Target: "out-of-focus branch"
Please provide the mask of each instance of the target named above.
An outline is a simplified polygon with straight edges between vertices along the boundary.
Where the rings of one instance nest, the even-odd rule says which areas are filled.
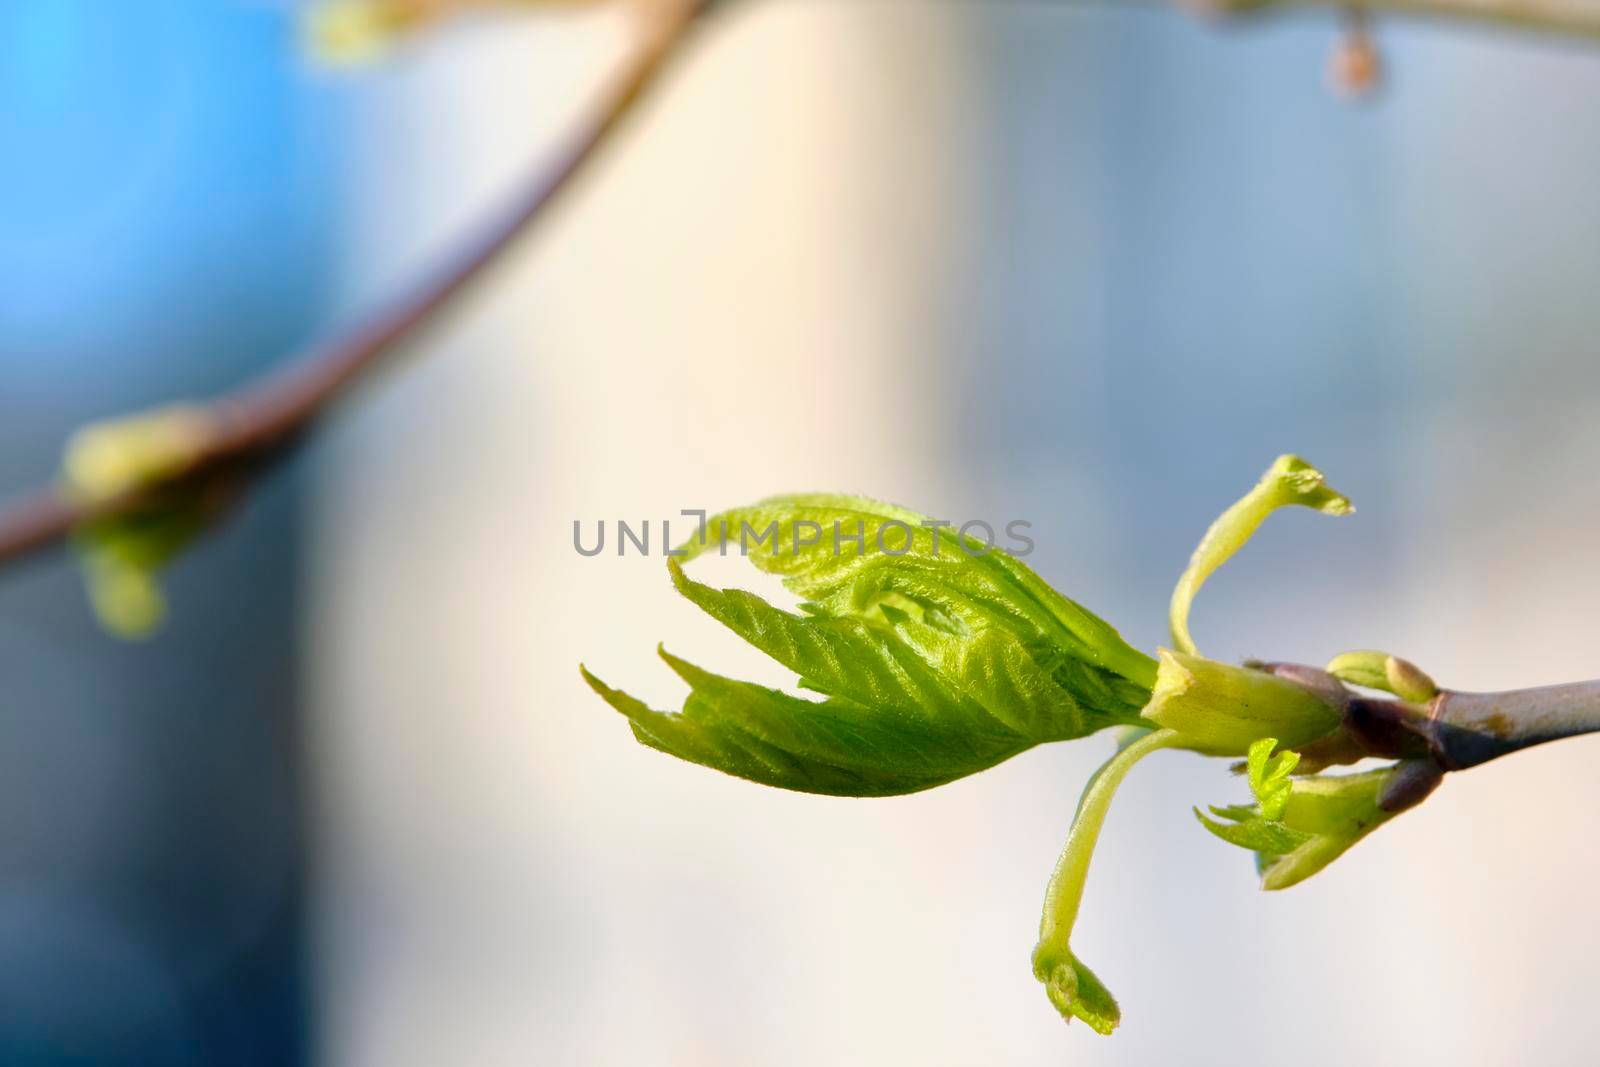
[[[1336,8],[1366,12],[1423,16],[1445,20],[1485,22],[1557,34],[1600,38],[1600,4],[1592,0],[1358,0],[1349,4],[1336,0],[1178,0],[1179,6],[1204,16],[1225,18],[1258,14],[1262,15],[1315,8]]]
[[[419,286],[371,318],[319,345],[266,377],[195,408],[188,424],[201,427],[201,439],[182,464],[126,492],[100,496],[69,493],[57,487],[43,489],[0,507],[0,564],[57,544],[86,524],[132,515],[179,486],[205,482],[221,475],[252,477],[288,452],[350,388],[402,350],[403,344],[492,263],[522,233],[538,220],[571,184],[655,80],[712,0],[631,0],[640,13],[637,42],[610,79],[592,109],[547,163],[537,169],[520,195]]]

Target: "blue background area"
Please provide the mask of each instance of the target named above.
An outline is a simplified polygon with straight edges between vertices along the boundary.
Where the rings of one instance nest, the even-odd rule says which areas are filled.
[[[64,556],[7,572],[0,587],[0,1059],[5,1064],[294,1064],[305,1060],[309,1030],[303,947],[301,814],[294,641],[295,493],[292,474],[278,477],[173,576],[174,621],[154,642],[124,646],[98,632]],[[311,107],[284,8],[191,0],[110,4],[85,0],[14,0],[0,8],[0,480],[0,490],[17,493],[52,478],[62,439],[83,422],[184,396],[206,396],[281,358],[315,328],[328,279],[328,120]]]

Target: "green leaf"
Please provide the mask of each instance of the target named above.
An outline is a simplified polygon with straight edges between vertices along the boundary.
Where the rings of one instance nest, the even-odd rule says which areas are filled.
[[[849,796],[899,795],[941,785],[962,773],[951,768],[976,764],[991,765],[1028,747],[1013,737],[947,739],[934,736],[907,723],[846,700],[809,701],[777,690],[711,673],[662,650],[659,655],[692,688],[680,714],[656,711],[624,693],[611,689],[585,669],[581,673],[594,691],[630,720],[636,738],[646,745],[698,764],[767,785],[812,793]]]
[[[1209,818],[1198,809],[1194,809],[1197,818],[1216,836],[1227,842],[1251,851],[1275,857],[1291,851],[1311,839],[1311,835],[1297,831],[1281,823],[1265,818],[1255,808],[1219,807],[1212,806],[1212,813],[1220,817],[1222,821]]]
[[[1281,818],[1291,790],[1290,776],[1300,761],[1299,753],[1286,750],[1275,757],[1271,754],[1279,742],[1274,738],[1263,738],[1253,743],[1249,748],[1247,760],[1247,772],[1249,785],[1265,818],[1274,820]]]
[[[880,621],[884,605],[923,616],[929,625],[946,629],[1004,627],[1026,640],[1048,644],[1074,665],[1082,664],[1098,673],[1080,679],[1086,697],[1122,715],[1129,703],[1141,707],[1154,678],[1154,660],[1125,643],[1112,626],[1053,589],[1016,558],[955,531],[913,511],[859,497],[825,494],[805,494],[774,498],[708,518],[703,537],[693,537],[681,547],[686,561],[713,549],[741,548],[756,568],[783,578],[785,586],[824,615]]]
[[[1273,752],[1278,743],[1275,738],[1262,738],[1249,747],[1247,765],[1247,780],[1257,803],[1251,807],[1232,806],[1211,808],[1211,812],[1223,821],[1213,820],[1195,808],[1196,817],[1214,834],[1229,843],[1269,856],[1277,856],[1291,851],[1310,840],[1313,835],[1288,826],[1281,821],[1292,792],[1291,775],[1300,760],[1298,752],[1284,751],[1274,757]]]
[[[1215,820],[1196,810],[1195,815],[1208,830],[1224,840],[1255,852],[1264,890],[1285,889],[1317,873],[1398,812],[1384,810],[1379,803],[1383,788],[1396,772],[1399,764],[1362,774],[1318,776],[1287,780],[1284,776],[1293,769],[1294,763],[1269,762],[1252,751],[1250,781],[1258,803],[1252,807],[1211,808]]]
[[[1045,986],[1047,997],[1064,1019],[1079,1018],[1101,1035],[1110,1035],[1121,1022],[1120,1007],[1114,997],[1094,973],[1076,957],[1068,947],[1063,946],[1055,952],[1035,953],[1034,960],[1035,975]]]
[[[804,615],[780,610],[749,591],[716,588],[690,579],[677,558],[668,562],[678,592],[795,674],[800,687],[824,696],[819,702],[719,676],[668,656],[668,663],[692,688],[680,715],[656,712],[583,671],[594,690],[631,720],[639,740],[693,762],[778,787],[844,795],[884,795],[924,789],[987,768],[1038,743],[1075,738],[1111,725],[1136,724],[1155,675],[1154,662],[1125,643],[1109,625],[1049,587],[1019,561],[905,510],[852,497],[810,495],[774,499],[708,519],[705,535],[682,547],[682,559],[737,546],[755,567],[778,576],[804,601]]]

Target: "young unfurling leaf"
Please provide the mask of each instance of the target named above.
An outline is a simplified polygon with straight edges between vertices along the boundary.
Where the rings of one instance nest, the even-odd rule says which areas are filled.
[[[1247,762],[1247,780],[1264,817],[1273,820],[1281,818],[1291,791],[1291,775],[1300,761],[1299,753],[1287,751],[1272,755],[1278,743],[1275,738],[1264,738],[1250,745]]]
[[[1196,810],[1196,815],[1206,827],[1223,840],[1255,852],[1263,890],[1286,889],[1317,873],[1371,832],[1404,809],[1386,803],[1386,789],[1411,767],[1402,764],[1360,774],[1311,776],[1278,783],[1270,771],[1266,781],[1259,781],[1253,768],[1250,781],[1258,803],[1253,807],[1212,807],[1211,812],[1222,820],[1212,819]]]
[[[638,741],[693,762],[775,787],[838,795],[876,796],[919,791],[992,766],[1038,743],[1081,737],[1110,726],[1130,727],[1127,738],[1086,787],[1047,891],[1033,969],[1059,1013],[1107,1034],[1121,1021],[1117,1001],[1069,945],[1090,861],[1114,792],[1135,762],[1164,747],[1217,756],[1244,756],[1254,803],[1195,812],[1211,833],[1256,853],[1265,889],[1285,888],[1315,873],[1394,813],[1424,798],[1442,773],[1439,763],[1407,750],[1402,764],[1361,776],[1293,778],[1304,753],[1311,769],[1362,757],[1364,739],[1345,721],[1353,699],[1339,678],[1384,685],[1406,701],[1433,694],[1432,680],[1408,663],[1370,652],[1342,658],[1326,672],[1293,665],[1234,666],[1199,657],[1188,632],[1188,612],[1196,591],[1275,509],[1296,504],[1339,515],[1352,509],[1305,461],[1286,455],[1208,531],[1173,595],[1169,617],[1177,652],[1161,650],[1159,663],[1126,644],[1110,625],[1049,587],[1018,560],[904,509],[852,497],[813,495],[778,498],[717,516],[668,566],[680,594],[793,672],[809,698],[714,674],[662,651],[661,655],[691,690],[679,713],[660,712],[582,671],[591,687],[629,720]],[[758,569],[776,575],[802,600],[800,613],[784,611],[746,590],[715,588],[690,578],[683,565],[704,552],[735,546]]]
[[[1247,779],[1257,804],[1253,807],[1231,806],[1210,808],[1222,821],[1209,818],[1196,808],[1196,816],[1212,833],[1228,842],[1261,854],[1276,856],[1290,851],[1310,839],[1310,835],[1289,827],[1281,822],[1292,788],[1291,775],[1300,760],[1298,752],[1286,751],[1272,755],[1279,742],[1273,738],[1264,738],[1250,745],[1247,764]]]
[[[1115,724],[1137,724],[1155,674],[1154,662],[1122,641],[1109,625],[1053,590],[1016,559],[898,508],[857,498],[815,495],[780,498],[713,517],[703,535],[682,548],[686,561],[709,549],[738,544],[745,558],[802,597],[804,615],[778,609],[749,591],[714,588],[689,578],[676,558],[668,562],[674,584],[687,599],[796,674],[799,686],[823,696],[817,701],[713,674],[662,652],[668,663],[692,688],[680,714],[656,712],[583,671],[593,689],[629,719],[639,740],[685,759],[766,784],[811,792],[865,796],[913,792],[985,769],[1041,742],[1074,738]]]

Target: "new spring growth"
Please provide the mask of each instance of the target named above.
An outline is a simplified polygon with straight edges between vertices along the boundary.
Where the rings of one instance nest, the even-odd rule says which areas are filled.
[[[592,6],[597,0],[332,0],[314,5],[306,12],[303,28],[307,51],[318,60],[335,65],[361,63],[377,58],[397,41],[454,16],[497,8],[555,8]]]
[[[141,637],[153,632],[165,615],[165,602],[156,573],[205,529],[223,503],[217,485],[186,483],[183,476],[195,464],[215,431],[210,417],[200,408],[177,406],[87,426],[69,440],[63,462],[63,493],[90,507],[160,488],[146,504],[125,514],[84,524],[74,535],[92,605],[106,628],[123,637]]]
[[[1352,506],[1305,461],[1285,455],[1206,532],[1175,589],[1168,610],[1174,648],[1150,656],[1126,644],[1109,624],[1057,591],[1004,551],[968,553],[959,534],[902,508],[856,497],[819,494],[778,497],[712,518],[706,529],[776,528],[775,550],[742,557],[779,579],[802,601],[797,612],[780,610],[751,592],[702,585],[687,573],[695,557],[719,545],[715,536],[686,543],[667,568],[681,595],[793,672],[806,697],[715,674],[662,650],[661,657],[690,689],[678,712],[655,710],[582,669],[591,688],[626,718],[639,742],[685,760],[770,786],[833,795],[882,796],[925,790],[993,766],[1039,743],[1074,739],[1118,726],[1123,744],[1088,782],[1047,888],[1032,970],[1060,1014],[1108,1034],[1121,1022],[1117,1000],[1069,945],[1091,859],[1113,795],[1137,761],[1166,748],[1226,759],[1245,774],[1250,800],[1194,810],[1202,826],[1224,841],[1253,853],[1263,889],[1285,889],[1322,870],[1373,830],[1430,795],[1444,774],[1542,741],[1600,729],[1600,682],[1498,694],[1466,694],[1443,689],[1412,663],[1383,652],[1346,653],[1323,669],[1284,663],[1229,664],[1203,657],[1189,633],[1189,610],[1202,584],[1279,508],[1304,507],[1329,515],[1348,515]],[[859,551],[837,554],[802,533],[838,523],[865,530]],[[1375,771],[1340,775],[1320,772],[1371,757],[1392,761]]]

